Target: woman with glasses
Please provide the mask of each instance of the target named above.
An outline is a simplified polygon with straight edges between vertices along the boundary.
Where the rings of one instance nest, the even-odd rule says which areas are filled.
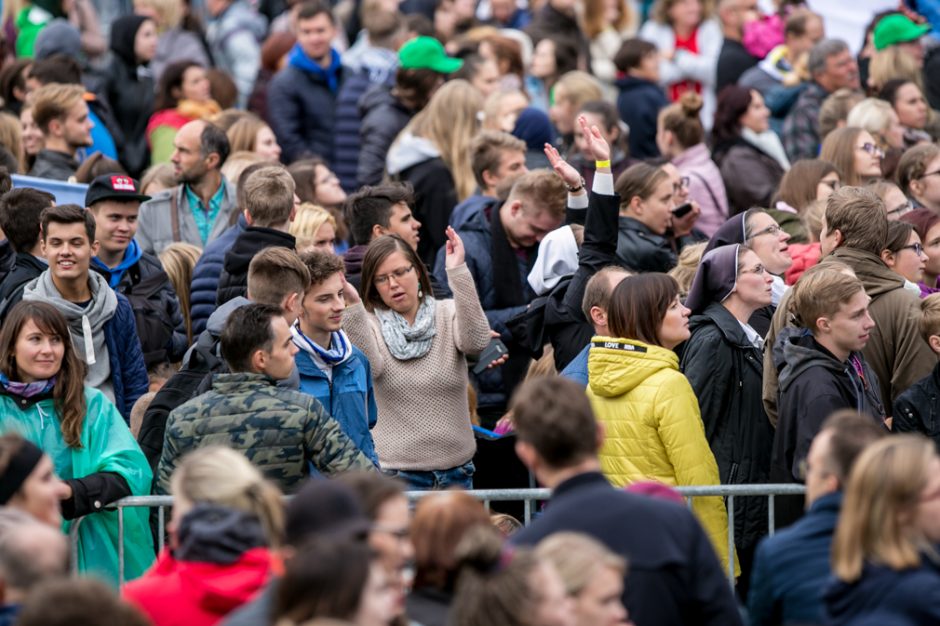
[[[783,176],[776,194],[772,200],[768,212],[790,236],[792,243],[808,243],[810,238],[802,219],[808,207],[816,201],[824,201],[841,186],[841,175],[836,166],[829,162],[819,159],[802,159],[793,163],[789,171]]]
[[[912,201],[917,209],[921,207],[940,213],[940,146],[933,144],[925,144],[913,147],[906,151],[902,157],[897,169],[897,177],[898,183],[902,190]]]
[[[343,288],[347,306],[342,324],[354,345],[360,348],[371,362],[379,419],[372,432],[381,467],[387,474],[400,477],[414,490],[453,487],[471,488],[475,447],[467,396],[468,378],[466,354],[476,355],[489,345],[491,332],[470,273],[465,263],[463,243],[454,230],[448,227],[445,263],[448,282],[454,294],[454,300],[434,300],[427,270],[411,246],[396,235],[385,235],[371,242],[364,257],[361,283],[362,299],[348,282]]]
[[[894,178],[896,167],[905,148],[905,128],[900,122],[897,114],[888,103],[883,100],[875,98],[867,98],[860,102],[851,109],[846,120],[846,126],[860,128],[868,131],[885,154],[882,163],[882,173],[885,178],[890,179]]]
[[[680,349],[680,366],[692,387],[698,402],[707,440],[716,459],[722,484],[768,483],[774,432],[762,404],[762,336],[747,323],[756,311],[771,304],[773,279],[755,252],[745,245],[734,244],[715,248],[703,256],[685,304],[693,312],[689,325],[691,337]],[[736,503],[735,544],[743,575],[739,582],[741,597],[746,597],[746,585],[757,542],[768,531],[766,499],[745,498]]]
[[[771,277],[771,301],[768,306],[759,307],[750,318],[749,323],[762,337],[766,336],[776,308],[788,288],[782,278],[793,262],[789,247],[790,237],[767,212],[761,209],[751,209],[729,219],[714,235],[706,248],[705,254],[718,247],[733,244],[742,244],[750,248],[758,257]]]
[[[919,296],[926,296],[921,291],[919,284],[923,279],[927,258],[919,236],[913,226],[909,222],[889,221],[887,240],[880,256],[885,263],[891,270],[905,279],[905,288]]]
[[[933,443],[927,438],[910,435],[899,435],[873,443],[857,459],[847,484],[832,547],[832,570],[835,580],[825,592],[824,598],[830,625],[861,624],[860,618],[869,617],[865,623],[894,624],[940,624],[940,561],[936,547],[940,542],[940,461]]]
[[[661,273],[646,273],[625,278],[614,288],[608,310],[609,337],[598,336],[593,339],[588,359],[589,376],[587,392],[598,421],[604,425],[605,437],[599,454],[602,471],[615,487],[650,480],[672,486],[719,484],[719,470],[706,438],[697,398],[687,379],[679,370],[679,360],[674,349],[690,338],[689,311],[680,301],[678,285],[674,279]],[[721,497],[694,498],[692,506],[726,568],[729,560],[727,515]]]
[[[869,189],[873,192],[881,199],[885,206],[886,214],[889,221],[897,221],[904,215],[913,209],[913,205],[896,184],[890,180],[880,180],[869,185]]]
[[[940,215],[928,209],[919,208],[905,214],[901,219],[905,222],[912,224],[917,235],[922,244],[923,252],[926,257],[922,279],[918,282],[922,297],[935,293],[940,292]]]
[[[842,175],[842,184],[849,186],[860,186],[872,181],[882,178],[882,160],[885,153],[869,132],[861,128],[845,127],[831,132],[824,140],[821,149],[820,158],[831,162],[839,169]]]

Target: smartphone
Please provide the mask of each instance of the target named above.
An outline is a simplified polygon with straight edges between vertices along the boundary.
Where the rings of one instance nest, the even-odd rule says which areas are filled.
[[[484,372],[490,364],[507,354],[508,350],[504,343],[498,338],[493,338],[487,347],[479,355],[477,364],[473,368],[473,373],[478,375]]]
[[[678,218],[682,218],[692,211],[693,207],[692,202],[688,202],[681,205],[672,211],[674,217]]]

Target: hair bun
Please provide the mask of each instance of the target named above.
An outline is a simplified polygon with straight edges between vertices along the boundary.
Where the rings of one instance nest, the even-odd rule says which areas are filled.
[[[700,95],[693,91],[687,91],[680,96],[679,101],[683,111],[688,117],[697,117],[703,106],[703,101]]]

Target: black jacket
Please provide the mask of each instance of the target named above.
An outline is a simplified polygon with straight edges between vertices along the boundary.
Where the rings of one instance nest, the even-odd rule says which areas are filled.
[[[725,186],[732,215],[757,207],[769,208],[772,197],[776,192],[785,171],[776,160],[741,137],[736,141],[722,145],[716,145],[711,158],[718,164]],[[740,174],[746,172],[745,177]]]
[[[148,69],[141,66],[140,73],[137,66],[132,66],[116,55],[110,67],[105,86],[106,98],[120,131],[120,136],[114,137],[121,163],[133,177],[138,178],[151,162],[146,130],[149,119],[153,113],[154,91],[154,81]]]
[[[806,457],[811,443],[824,421],[834,412],[841,409],[855,410],[883,423],[885,414],[881,399],[878,380],[860,353],[852,353],[862,363],[864,378],[859,376],[851,363],[839,361],[804,329],[786,328],[780,334],[774,348],[775,363],[785,362],[779,376],[778,419],[772,458],[771,481],[777,483],[802,482],[798,466]]]
[[[23,290],[26,284],[37,277],[49,267],[44,261],[28,253],[17,253],[13,268],[0,283],[0,321],[5,319],[10,309],[22,299]]]
[[[267,100],[268,119],[283,150],[282,160],[287,164],[299,159],[316,155],[324,159],[328,164],[332,165],[334,145],[333,136],[335,120],[335,104],[336,96],[322,78],[289,65],[276,74],[268,85]]]
[[[752,56],[744,47],[741,42],[725,38],[721,47],[717,62],[715,92],[719,93],[726,86],[736,84],[743,73],[758,63],[761,59]]]
[[[357,181],[359,185],[378,185],[382,181],[386,166],[386,156],[391,145],[400,132],[408,123],[415,112],[407,108],[391,94],[389,86],[384,85],[376,85],[365,93],[359,101],[359,109],[361,118],[359,163],[357,173]]]
[[[762,404],[762,352],[751,344],[737,319],[721,304],[711,303],[702,314],[690,318],[691,338],[682,346],[680,368],[689,381],[698,400],[706,436],[717,463],[722,484],[768,483],[774,432]],[[743,498],[735,502],[735,543],[741,549],[752,548],[767,531],[767,500],[763,498]]]
[[[657,235],[641,222],[631,217],[620,216],[619,221],[619,236],[617,248],[617,259],[620,264],[635,272],[667,272],[677,264],[677,258],[670,241],[665,236]]]
[[[616,85],[619,90],[617,105],[621,119],[629,125],[629,156],[637,160],[661,156],[656,141],[657,118],[659,111],[669,103],[662,88],[657,84],[647,80],[627,75],[617,80]]]
[[[284,247],[294,251],[296,244],[295,237],[288,233],[269,228],[249,226],[243,232],[239,234],[230,250],[226,253],[222,272],[220,276],[215,305],[219,306],[238,296],[245,296],[247,291],[247,276],[250,263],[254,256],[266,248],[274,246]]]
[[[827,625],[838,626],[863,623],[859,618],[864,616],[874,618],[876,614],[881,619],[872,619],[864,623],[896,626],[911,624],[923,625],[940,623],[940,566],[931,555],[921,553],[921,566],[898,571],[885,566],[866,562],[860,579],[851,583],[833,580],[823,594],[828,618]]]
[[[570,281],[563,281],[555,287],[546,303],[545,316],[545,332],[553,347],[555,368],[560,372],[574,359],[589,342],[594,334],[593,327],[582,311],[582,302],[587,283],[594,274],[604,267],[616,264],[617,232],[617,222],[619,214],[619,196],[596,194],[592,191],[589,197],[589,206],[585,220],[584,239],[578,255],[578,268]]]
[[[558,485],[542,515],[510,539],[517,545],[534,545],[551,534],[567,531],[584,533],[603,544],[613,552],[628,559],[630,566],[623,599],[631,618],[639,625],[674,626],[735,626],[743,624],[730,587],[708,538],[688,508],[675,503],[616,490],[601,473],[588,472],[569,479]]]
[[[53,180],[66,181],[75,174],[79,166],[78,162],[74,157],[62,152],[46,149],[42,149],[37,155],[32,168],[28,174],[29,176]]]
[[[919,433],[931,438],[940,450],[940,362],[930,374],[916,383],[901,394],[894,402],[892,432],[906,432]]]
[[[413,186],[415,200],[413,209],[414,217],[422,223],[419,232],[420,238],[417,251],[420,258],[430,267],[434,264],[437,253],[446,243],[446,229],[450,222],[450,216],[458,202],[457,193],[451,172],[439,156],[419,162],[397,174],[393,178],[402,182],[408,182]]]

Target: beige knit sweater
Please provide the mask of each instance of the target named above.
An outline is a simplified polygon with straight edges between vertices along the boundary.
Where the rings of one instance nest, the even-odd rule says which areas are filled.
[[[438,300],[436,308],[436,333],[429,352],[421,358],[401,361],[392,356],[383,339],[378,319],[360,304],[346,308],[344,316],[344,329],[352,343],[362,350],[371,363],[378,413],[378,418],[372,433],[381,466],[385,469],[421,471],[448,469],[462,465],[471,459],[475,451],[475,442],[471,427],[467,395],[468,372],[465,354],[476,355],[490,342],[490,328],[479,301],[473,279],[465,264],[446,271],[455,300]]]

